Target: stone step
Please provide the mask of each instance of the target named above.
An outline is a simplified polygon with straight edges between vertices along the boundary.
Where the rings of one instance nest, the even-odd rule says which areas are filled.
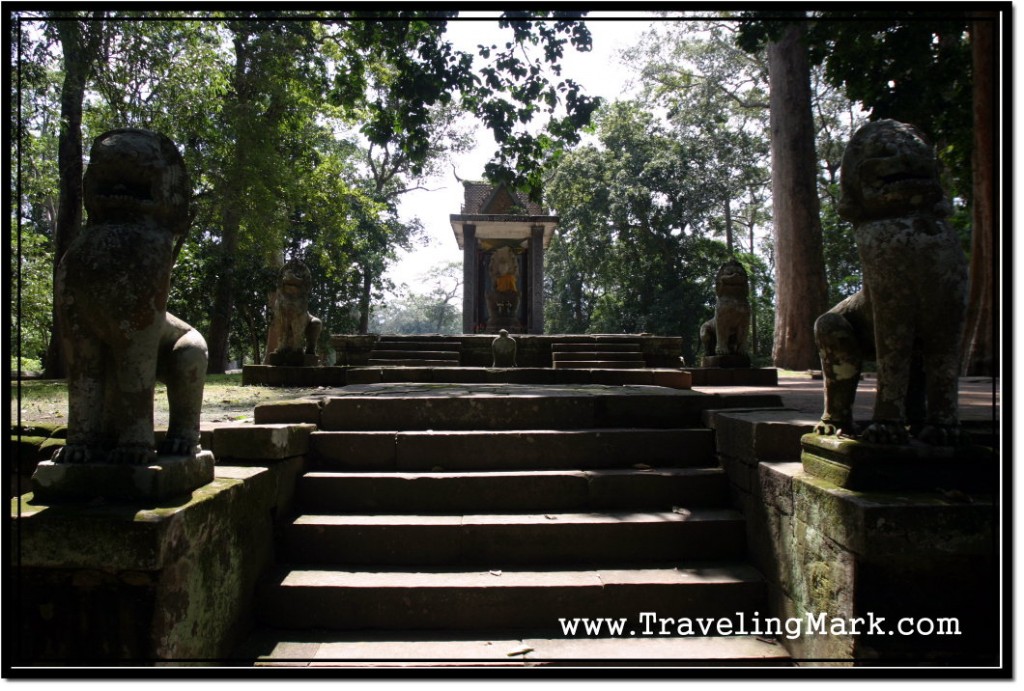
[[[594,393],[575,393],[571,391],[554,391],[548,396],[467,392],[473,395],[441,396],[427,391],[423,393],[406,392],[390,396],[378,395],[343,395],[326,398],[321,409],[319,428],[324,431],[361,430],[365,431],[446,429],[453,430],[500,430],[545,428],[556,422],[560,429],[623,427],[658,428],[700,427],[702,411],[710,407],[724,407],[714,396],[682,390],[634,390],[629,395],[613,393],[604,388]],[[275,404],[263,404],[257,408],[257,419],[268,416],[267,407]]]
[[[316,470],[421,471],[461,471],[589,469],[646,466],[695,467],[715,465],[713,430],[705,429],[608,429],[488,431],[435,431],[315,432],[310,435],[310,450]]]
[[[357,635],[262,628],[253,633],[233,658],[261,667],[290,666],[340,667],[509,667],[573,665],[604,666],[652,664],[678,666],[787,666],[793,663],[783,646],[755,635],[701,636],[658,635],[662,629],[659,623],[635,618],[625,623],[622,637],[579,638],[575,637],[553,637],[521,631],[361,632]],[[631,630],[635,632],[634,638],[625,636]]]
[[[553,363],[557,363],[579,361],[602,361],[606,362],[615,361],[643,361],[643,355],[638,351],[616,351],[612,352],[584,351],[561,352],[553,351],[552,356]]]
[[[726,509],[680,509],[668,511],[516,514],[495,514],[301,515],[283,530],[283,559],[292,563],[448,566],[452,565],[506,568],[516,565],[616,564],[633,561],[740,559],[744,552],[744,524],[738,512]]]
[[[400,340],[387,340],[383,338],[375,344],[373,350],[399,351],[403,350],[422,351],[432,351],[459,352],[463,346],[459,340],[451,341],[432,341]]]
[[[260,585],[257,614],[264,626],[293,629],[362,630],[462,630],[535,629],[559,636],[559,618],[627,618],[639,628],[639,612],[657,612],[670,617],[736,617],[739,612],[750,614],[763,607],[764,582],[755,568],[735,563],[714,564],[703,563],[684,566],[653,568],[564,570],[472,570],[448,569],[349,571],[324,569],[277,567]]]
[[[635,360],[608,360],[596,358],[588,360],[552,361],[552,367],[556,369],[574,368],[581,369],[642,369],[646,368],[646,363],[643,359]]]
[[[367,362],[367,366],[374,367],[458,367],[460,363],[458,359],[444,360],[446,359],[399,359],[377,358],[370,358]]]
[[[641,351],[639,342],[601,343],[587,342],[585,343],[552,343],[551,348],[552,354],[558,353],[562,354],[572,352],[599,352],[603,353],[624,352],[622,351],[637,353]]]
[[[460,357],[459,351],[431,350],[418,350],[406,349],[386,350],[378,349],[370,352],[368,357],[369,361],[385,359],[419,360],[438,361],[458,361]]]
[[[692,508],[728,505],[728,485],[726,476],[722,468],[656,468],[651,470],[617,469],[581,471],[374,473],[309,472],[299,478],[296,487],[296,503],[309,513],[370,512],[394,513],[413,512],[575,511],[684,506]]]

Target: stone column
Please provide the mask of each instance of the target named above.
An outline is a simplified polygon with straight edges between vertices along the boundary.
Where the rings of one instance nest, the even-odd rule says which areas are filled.
[[[476,253],[477,244],[476,239],[476,225],[465,224],[463,228],[464,250],[463,309],[463,332],[471,335],[474,331],[476,315],[477,276]]]
[[[543,247],[544,225],[533,225],[531,229],[531,235],[529,243],[529,261],[530,297],[528,333],[539,334],[544,333],[543,294]]]

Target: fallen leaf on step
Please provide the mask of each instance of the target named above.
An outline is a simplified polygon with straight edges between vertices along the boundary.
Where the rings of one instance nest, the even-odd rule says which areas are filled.
[[[497,576],[501,576],[503,571],[499,570],[491,570],[488,572],[492,575]]]
[[[633,468],[643,471],[648,471],[653,470],[652,466],[645,464],[641,463],[633,464]]]
[[[557,520],[557,516],[549,514],[545,514],[545,518],[551,520]]]
[[[509,657],[520,655],[524,655],[535,650],[531,647],[522,647],[522,648],[515,650],[506,654]]]

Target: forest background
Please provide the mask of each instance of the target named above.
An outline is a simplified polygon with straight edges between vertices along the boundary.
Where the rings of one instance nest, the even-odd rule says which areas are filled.
[[[113,127],[145,127],[166,133],[181,146],[194,183],[195,220],[175,268],[169,309],[207,336],[213,373],[247,362],[263,362],[269,303],[281,263],[299,257],[315,276],[310,309],[325,322],[320,350],[329,356],[329,334],[360,332],[454,332],[461,326],[461,265],[448,260],[423,266],[424,244],[443,242],[424,227],[459,211],[436,194],[461,178],[510,183],[541,200],[562,219],[545,259],[546,332],[652,333],[682,336],[687,362],[697,355],[699,325],[714,312],[714,272],[731,255],[743,262],[751,279],[752,351],[758,363],[798,368],[817,367],[810,332],[813,317],[860,288],[860,271],[850,226],[836,214],[840,156],[851,133],[869,118],[891,117],[916,124],[936,143],[954,210],[951,220],[972,260],[971,324],[965,342],[965,372],[996,374],[997,314],[998,185],[993,158],[1000,131],[992,107],[998,87],[999,14],[988,12],[852,12],[773,16],[724,12],[631,18],[628,44],[594,57],[595,39],[615,35],[606,18],[532,13],[486,18],[486,31],[456,15],[425,11],[341,15],[292,12],[11,11],[6,18],[13,91],[11,183],[14,368],[62,375],[62,360],[53,313],[52,278],[56,262],[82,223],[81,174],[92,138]],[[628,75],[628,91],[598,99],[588,88],[589,74],[614,71]],[[779,179],[785,155],[810,156],[796,188]],[[806,197],[801,217],[780,219],[779,195]],[[782,77],[806,86],[806,95],[773,103]],[[803,152],[780,148],[779,117],[805,144]],[[812,253],[796,261],[784,253],[794,241]],[[423,269],[416,275],[394,271],[402,257]]]

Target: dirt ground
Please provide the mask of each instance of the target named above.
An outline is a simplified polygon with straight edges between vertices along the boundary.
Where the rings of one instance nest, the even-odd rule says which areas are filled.
[[[204,400],[201,418],[202,425],[251,422],[255,406],[260,403],[299,398],[318,392],[317,388],[276,388],[253,386],[242,386],[238,383],[208,383],[204,388]],[[11,381],[11,421],[14,426],[20,423],[65,423],[67,413],[67,390],[64,382],[28,380],[23,382]],[[156,390],[154,410],[154,423],[157,428],[166,426],[169,417],[165,386],[159,385]]]

